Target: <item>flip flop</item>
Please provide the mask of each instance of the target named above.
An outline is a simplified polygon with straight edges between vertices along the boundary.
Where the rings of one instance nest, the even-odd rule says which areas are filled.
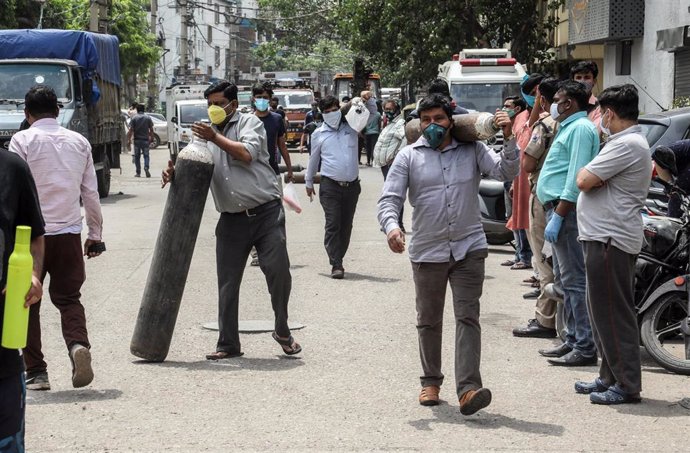
[[[272,336],[275,341],[281,345],[283,352],[287,355],[294,355],[300,353],[302,350],[301,346],[295,341],[291,334],[287,339],[282,339],[273,331]]]
[[[532,269],[532,266],[526,263],[521,262],[517,262],[510,267],[511,270],[523,270]]]
[[[243,356],[245,354],[242,352],[237,352],[233,353],[224,351],[217,351],[206,355],[206,359],[209,360],[220,360],[230,358],[234,358]]]
[[[511,260],[506,260],[499,265],[504,266],[513,266],[516,262],[517,261]]]

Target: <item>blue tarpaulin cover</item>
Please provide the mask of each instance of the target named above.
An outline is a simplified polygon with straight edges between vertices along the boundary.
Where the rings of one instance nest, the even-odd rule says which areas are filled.
[[[119,41],[116,36],[80,31],[47,29],[43,30],[31,29],[23,30],[0,30],[0,59],[27,58],[46,58],[74,60],[90,73],[96,72],[103,80],[121,86],[119,52]]]

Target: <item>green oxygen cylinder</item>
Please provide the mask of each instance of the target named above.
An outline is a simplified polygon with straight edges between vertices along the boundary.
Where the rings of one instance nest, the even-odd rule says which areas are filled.
[[[26,296],[31,286],[32,279],[33,259],[30,252],[31,234],[31,227],[25,226],[18,226],[16,230],[16,236],[14,249],[9,259],[2,334],[1,343],[2,347],[9,349],[20,349],[26,347],[29,316],[29,309],[24,306]]]

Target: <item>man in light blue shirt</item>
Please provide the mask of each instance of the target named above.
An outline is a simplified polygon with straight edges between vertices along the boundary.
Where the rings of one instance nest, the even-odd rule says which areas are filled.
[[[580,192],[577,186],[577,173],[598,154],[599,140],[596,128],[587,116],[588,94],[584,84],[569,79],[563,83],[554,97],[550,114],[553,119],[560,122],[560,128],[552,144],[537,183],[537,196],[546,211],[547,222],[544,239],[552,243],[555,281],[563,289],[567,331],[566,342],[555,349],[538,351],[553,365],[568,366],[595,365],[598,361],[585,299],[586,283],[583,251],[578,239],[578,226],[576,214],[576,203]]]
[[[378,206],[378,220],[388,239],[388,245],[394,253],[403,253],[405,246],[405,236],[400,227],[399,214],[407,194],[413,209],[412,225],[414,231],[409,251],[415,285],[419,346],[423,372],[419,404],[426,406],[439,405],[439,392],[444,376],[441,370],[443,317],[446,289],[449,283],[453,294],[456,332],[455,343],[455,368],[456,390],[462,414],[469,415],[487,406],[491,401],[491,391],[483,387],[480,373],[481,331],[479,320],[480,304],[488,246],[482,227],[478,198],[479,184],[483,173],[502,181],[514,179],[519,170],[519,153],[507,112],[497,112],[495,124],[504,130],[505,147],[500,157],[481,142],[459,143],[450,134],[452,110],[449,100],[442,95],[434,94],[423,99],[418,108],[423,136],[399,152],[387,176]]]
[[[320,164],[321,179],[319,195],[325,216],[325,233],[324,244],[332,267],[331,278],[338,279],[344,278],[343,259],[349,246],[354,215],[361,190],[358,177],[358,134],[366,125],[366,121],[357,131],[344,120],[349,108],[359,108],[350,104],[341,111],[337,97],[327,96],[320,101],[320,109],[323,114],[324,124],[311,135],[311,154],[305,178],[307,195],[312,199],[315,192],[313,187],[314,177]],[[376,112],[376,104],[371,92],[363,90],[361,97],[370,113]]]

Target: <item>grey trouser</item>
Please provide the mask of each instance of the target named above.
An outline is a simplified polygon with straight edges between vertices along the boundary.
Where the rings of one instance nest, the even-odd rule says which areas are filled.
[[[600,376],[603,383],[609,385],[616,383],[626,392],[637,395],[641,390],[641,367],[639,331],[634,301],[634,268],[636,256],[625,252],[612,245],[594,241],[583,241],[587,281],[587,305],[591,322],[595,344],[601,357]]]
[[[420,377],[422,386],[441,385],[444,378],[441,368],[442,362],[442,338],[444,306],[447,286],[449,282],[452,291],[456,330],[455,341],[455,368],[456,390],[459,397],[468,391],[483,387],[480,372],[481,342],[481,330],[479,321],[480,309],[479,299],[482,293],[484,277],[485,261],[489,251],[484,249],[467,253],[464,260],[441,263],[412,263],[416,295],[417,325],[421,363],[424,375]]]
[[[535,311],[535,317],[540,324],[545,327],[555,329],[556,325],[555,321],[557,308],[557,302],[548,298],[544,295],[543,290],[547,284],[554,282],[554,276],[552,267],[546,261],[542,253],[545,241],[544,234],[546,223],[546,214],[542,205],[534,194],[530,194],[530,204],[529,219],[530,227],[528,231],[529,241],[532,248],[534,265],[538,274],[541,292],[536,302]]]
[[[282,337],[291,336],[288,324],[288,304],[291,288],[290,264],[286,245],[285,222],[285,214],[280,200],[275,200],[256,208],[256,214],[249,216],[245,213],[222,213],[216,228],[216,252],[219,299],[218,306],[219,338],[216,350],[232,353],[241,352],[238,328],[238,312],[240,287],[247,259],[252,246],[256,246],[261,270],[265,276],[275,317],[275,332]]]

